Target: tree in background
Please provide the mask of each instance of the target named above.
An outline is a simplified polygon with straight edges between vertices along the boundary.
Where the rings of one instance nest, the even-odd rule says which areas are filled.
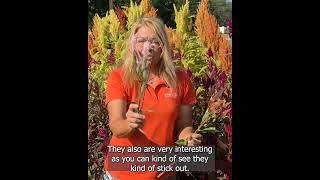
[[[224,0],[210,0],[209,3],[209,9],[211,13],[215,16],[217,20],[219,25],[222,26],[227,26],[227,20],[231,18],[232,16],[232,3],[228,2],[227,2]]]
[[[227,20],[232,18],[232,3],[224,0],[209,0],[208,2],[208,6],[211,14],[213,14],[216,18],[220,26],[227,26]],[[197,9],[199,5],[200,1],[201,0],[189,0],[190,6],[190,15],[194,15],[197,13]],[[180,0],[180,2],[175,4],[178,6],[176,7],[180,7],[180,5],[185,3],[185,0]]]
[[[165,24],[169,27],[175,28],[173,3],[179,9],[185,2],[185,0],[165,0],[167,1],[159,0],[151,0],[152,4],[157,10],[157,15],[163,20]],[[88,0],[88,30],[92,25],[92,20],[94,15],[97,14],[100,16],[104,16],[109,9],[110,4],[112,4],[113,8],[117,6],[120,7],[124,6],[128,6],[130,2],[129,0]],[[212,14],[216,17],[219,25],[222,26],[227,26],[227,20],[232,17],[232,3],[228,2],[224,0],[210,0],[208,6],[209,4],[209,9]],[[189,0],[190,8],[190,16],[195,15],[199,4],[201,0]],[[141,0],[137,0],[133,2],[141,3]]]
[[[112,9],[113,9],[117,6],[119,7],[124,6],[128,6],[130,2],[129,0],[88,0],[88,29],[91,29],[92,27],[92,20],[95,14],[97,14],[100,16],[105,16],[107,11],[110,10],[110,5],[112,5]]]
[[[104,0],[88,0],[88,29],[91,29],[92,25],[92,20],[95,14],[98,14],[100,16],[105,16],[107,11],[109,8],[108,1]]]

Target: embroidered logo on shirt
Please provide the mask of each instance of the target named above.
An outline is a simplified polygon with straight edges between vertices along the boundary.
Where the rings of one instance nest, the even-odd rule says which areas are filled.
[[[164,96],[166,98],[176,98],[177,97],[177,93],[175,92],[173,93],[165,93]]]

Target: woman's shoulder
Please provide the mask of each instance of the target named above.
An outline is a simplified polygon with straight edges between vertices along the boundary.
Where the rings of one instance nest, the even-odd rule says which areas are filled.
[[[112,76],[116,75],[122,77],[123,73],[123,68],[121,67],[116,67],[118,68],[114,68],[113,71],[112,69],[109,75],[114,75]]]
[[[120,68],[116,68],[111,70],[107,75],[106,77],[107,81],[111,82],[111,81],[113,82],[118,81],[122,81],[123,77],[123,71],[121,67]]]

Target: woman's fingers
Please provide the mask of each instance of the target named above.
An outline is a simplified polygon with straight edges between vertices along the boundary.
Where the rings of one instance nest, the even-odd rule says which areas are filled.
[[[139,124],[143,124],[144,121],[142,119],[130,118],[129,121],[129,123]]]
[[[132,128],[142,128],[143,127],[143,123],[144,121],[140,119],[130,118],[128,119],[129,123],[129,127]]]
[[[146,115],[140,114],[135,112],[136,109],[138,109],[138,105],[136,104],[131,104],[130,103],[129,108],[126,114],[126,117],[129,123],[129,127],[133,129],[136,128],[142,128],[144,122],[145,116]]]
[[[138,110],[138,105],[133,103],[131,105],[130,103],[128,110],[126,114],[127,121],[129,122],[129,127],[132,129],[138,128],[142,128],[144,123],[145,115],[137,113],[136,112],[137,108]]]
[[[193,139],[192,138],[192,143],[195,145],[200,145],[201,144],[201,140]]]
[[[191,134],[187,137],[188,142],[188,146],[196,146],[201,145],[202,139],[202,135],[200,134],[193,133]]]
[[[126,114],[126,117],[129,118],[145,119],[145,116],[142,114],[137,113],[134,111],[138,109],[138,105],[136,104],[131,104],[130,103],[129,108]]]
[[[202,141],[202,135],[200,134],[194,133],[190,136],[193,136],[191,137],[197,140]]]
[[[138,109],[138,105],[133,103],[132,103],[129,105],[128,112],[131,111],[133,112]]]
[[[128,119],[129,118],[133,118],[140,119],[145,119],[145,115],[137,113],[130,111],[129,112],[128,111],[126,115]]]

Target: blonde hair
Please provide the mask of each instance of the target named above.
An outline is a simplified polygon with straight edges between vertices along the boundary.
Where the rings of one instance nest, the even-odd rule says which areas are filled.
[[[164,79],[168,86],[175,88],[177,87],[177,78],[175,70],[175,66],[172,60],[170,48],[168,38],[165,30],[165,26],[161,20],[157,18],[151,17],[143,17],[136,22],[133,27],[126,47],[127,51],[126,55],[122,62],[121,66],[124,74],[124,84],[132,86],[132,82],[138,78],[136,71],[136,62],[134,54],[131,48],[134,36],[141,27],[147,27],[154,31],[158,37],[161,43],[162,52],[159,63],[159,69],[158,74]]]

